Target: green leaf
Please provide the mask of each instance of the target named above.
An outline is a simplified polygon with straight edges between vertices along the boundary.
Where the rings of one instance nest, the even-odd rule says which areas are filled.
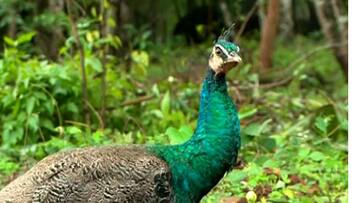
[[[301,174],[309,175],[315,170],[316,170],[315,166],[312,164],[306,164],[301,166],[300,166],[299,170]]]
[[[289,189],[290,188],[286,188],[282,190],[282,193],[288,197],[289,199],[293,199],[295,195],[293,190]]]
[[[348,203],[348,196],[346,193],[345,195],[339,198],[339,201],[342,203]]]
[[[16,121],[19,123],[21,123],[25,122],[27,118],[29,115],[28,115],[24,112],[20,112],[17,117]]]
[[[279,199],[283,197],[283,194],[279,191],[272,191],[269,195],[269,199]]]
[[[17,127],[15,131],[13,132],[13,136],[18,140],[22,140],[24,137],[24,131],[25,133],[24,128],[20,127]]]
[[[140,75],[146,75],[147,71],[147,69],[146,69],[149,65],[149,57],[148,53],[144,51],[139,51],[139,50],[137,51],[132,51],[131,54],[132,61],[134,62],[134,67],[133,65],[132,71],[134,71]]]
[[[150,113],[151,114],[155,116],[157,117],[155,118],[163,119],[164,115],[163,115],[162,111],[161,111],[157,109],[153,109],[155,110],[151,110]]]
[[[268,124],[273,120],[269,119],[265,121],[261,124],[257,123],[252,123],[247,126],[244,130],[244,133],[251,136],[259,136],[267,129],[268,125]]]
[[[238,116],[240,120],[242,120],[251,116],[252,116],[257,113],[257,108],[244,108],[246,109],[241,109],[239,112]]]
[[[76,104],[72,102],[70,102],[66,104],[66,106],[67,110],[73,113],[78,113],[79,111],[79,110]]]
[[[4,96],[1,101],[3,105],[3,107],[7,107],[14,103],[16,100],[12,94],[8,94]]]
[[[289,172],[285,170],[280,170],[280,175],[282,180],[286,183],[290,183],[289,174]]]
[[[106,140],[105,139],[104,133],[101,131],[97,131],[93,133],[92,134],[92,140],[94,144],[102,144],[102,141]]]
[[[315,123],[314,124],[317,129],[324,135],[326,135],[328,131],[328,127],[331,120],[331,117],[324,117],[324,118],[319,116],[315,119]]]
[[[38,114],[37,114],[34,113],[30,115],[28,119],[28,125],[30,129],[34,132],[38,130],[39,128],[39,118]]]
[[[300,148],[298,154],[298,158],[301,160],[305,159],[308,155],[310,153],[310,149],[308,148]]]
[[[285,184],[286,185],[284,181],[278,180],[278,181],[275,186],[275,189],[285,188]]]
[[[15,41],[12,39],[6,36],[3,37],[5,38],[3,38],[6,44],[10,46],[15,47],[16,45]]]
[[[170,127],[166,130],[165,134],[168,136],[170,143],[171,144],[179,144],[186,141],[186,140],[190,138],[193,132],[191,128],[187,126],[182,126],[178,131],[175,127]]]
[[[43,100],[46,101],[48,99],[45,93],[41,92],[35,92],[33,93],[35,97],[39,100]]]
[[[191,137],[193,133],[193,129],[191,127],[187,126],[183,125],[185,126],[182,126],[179,130],[179,132],[183,138],[187,138],[187,139]]]
[[[26,111],[29,116],[33,111],[36,100],[34,97],[30,97],[30,98],[26,100]]]
[[[313,152],[308,156],[314,161],[320,161],[324,159],[325,159],[325,157],[323,153],[316,151],[314,152]]]
[[[161,110],[164,115],[168,115],[170,111],[170,94],[168,90],[164,95],[164,96],[161,102]]]
[[[273,168],[277,168],[281,165],[279,165],[280,163],[279,161],[274,159],[268,158],[268,160],[267,160],[263,163],[263,167],[266,168],[266,167]]]
[[[225,181],[231,182],[233,184],[237,184],[241,182],[246,176],[246,173],[242,170],[234,170],[228,174],[225,178]]]
[[[54,106],[55,106],[52,102],[48,101],[44,102],[42,103],[44,104],[42,104],[48,113],[53,114],[54,110]]]
[[[0,172],[4,174],[9,176],[10,175],[17,171],[20,167],[20,165],[15,162],[12,162],[9,158],[5,158],[1,157],[0,162]]]
[[[85,60],[85,62],[86,66],[91,68],[97,72],[99,73],[102,72],[102,64],[100,60],[98,58],[94,57],[87,57]]]
[[[180,140],[179,133],[177,129],[173,127],[169,127],[169,129],[168,127],[165,133],[168,137],[170,141],[171,145],[172,144],[180,142]]]
[[[49,130],[54,130],[54,126],[51,120],[47,118],[42,118],[40,122],[41,126],[47,128]]]
[[[36,35],[36,32],[32,31],[33,32],[29,32],[21,34],[17,37],[16,41],[19,45],[27,42],[30,42],[32,38]]]
[[[82,130],[74,126],[70,126],[72,127],[67,127],[66,130],[66,132],[73,135],[77,134],[81,134],[82,132]]]
[[[271,138],[265,138],[259,141],[259,143],[263,146],[269,151],[272,152],[276,147],[276,143],[275,139]]]
[[[346,119],[341,119],[340,122],[340,127],[343,131],[344,130],[348,131],[348,120]]]
[[[254,162],[259,166],[263,166],[265,162],[269,160],[271,158],[268,156],[262,155],[264,156],[260,156],[257,158],[256,159]]]
[[[260,132],[261,125],[256,123],[252,123],[250,124],[243,130],[245,134],[252,136],[259,136],[261,131]]]
[[[158,86],[159,85],[155,84],[152,86],[152,90],[153,94],[155,94],[158,98],[160,96],[160,92],[159,91]]]

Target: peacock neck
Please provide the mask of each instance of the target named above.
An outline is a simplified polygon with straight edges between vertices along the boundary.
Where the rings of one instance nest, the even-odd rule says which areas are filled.
[[[217,117],[213,117],[209,116],[213,107],[212,97],[213,98],[217,97],[217,103],[223,102],[225,99],[229,99],[227,88],[226,80],[224,74],[220,74],[216,75],[214,71],[209,67],[207,74],[203,82],[202,89],[200,95],[199,114],[197,127],[193,137],[191,138],[195,139],[203,135],[209,124],[214,121],[210,119],[217,119]],[[221,105],[222,109],[218,110],[225,110],[226,105]]]
[[[158,152],[168,163],[171,169],[174,188],[177,202],[197,202],[216,185],[226,172],[232,167],[236,160],[239,147],[240,147],[240,132],[239,121],[234,103],[228,95],[225,74],[220,74],[216,75],[210,68],[204,80],[200,98],[200,107],[197,127],[191,139],[183,144],[166,147]]]
[[[209,68],[206,77],[203,82],[200,99],[200,106],[197,127],[193,135],[189,141],[180,146],[180,148],[193,148],[193,154],[205,154],[215,160],[204,163],[211,169],[220,170],[222,174],[233,165],[237,157],[237,152],[240,146],[240,125],[236,109],[232,100],[228,95],[226,79],[224,74],[220,74],[216,75],[214,71]]]

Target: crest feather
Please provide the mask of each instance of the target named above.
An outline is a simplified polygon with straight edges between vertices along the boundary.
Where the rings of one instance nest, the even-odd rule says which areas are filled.
[[[228,39],[230,39],[233,33],[235,27],[235,23],[234,23],[226,29],[224,29],[223,28],[222,33],[218,38],[218,40],[222,40],[231,41]]]

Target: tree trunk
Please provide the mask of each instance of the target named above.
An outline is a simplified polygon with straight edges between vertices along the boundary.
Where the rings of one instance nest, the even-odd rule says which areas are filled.
[[[343,4],[341,0],[334,0],[331,2],[333,7],[334,12],[338,25],[340,36],[340,42],[343,43],[347,43],[348,41],[348,18],[347,13],[344,12]],[[346,80],[348,80],[348,44],[347,44],[340,47],[339,48],[339,53],[337,56],[338,59],[344,72]]]
[[[346,80],[348,80],[348,46],[347,42],[348,38],[348,22],[347,17],[342,10],[343,10],[342,5],[340,0],[318,0],[314,1],[317,14],[321,27],[326,39],[330,44],[334,44],[338,43],[342,46],[337,46],[332,48],[336,58],[342,69],[344,73]]]
[[[10,13],[11,19],[7,32],[7,34],[10,38],[15,39],[17,31],[17,25],[16,21],[18,16],[17,17],[17,12],[15,8],[12,7]]]
[[[65,38],[64,37],[62,28],[59,26],[55,26],[51,29],[53,30],[51,36],[51,42],[49,45],[49,51],[48,53],[51,59],[56,60],[58,57],[58,52],[59,48],[63,43]],[[53,12],[54,14],[58,14],[62,12],[64,7],[64,2],[63,0],[51,1],[53,0],[49,1],[49,10]]]
[[[280,6],[280,0],[269,0],[268,2],[268,6],[267,15],[265,20],[263,24],[263,28],[261,37],[260,48],[260,59],[261,71],[265,71],[272,67],[272,57],[274,49],[274,43],[276,36],[279,22]]]
[[[243,22],[237,32],[235,36],[233,41],[238,44],[239,44],[241,35],[244,33],[245,28],[246,28],[248,23],[253,16],[259,9],[259,4],[260,3],[256,2],[255,3],[244,18]]]
[[[88,97],[87,78],[85,66],[85,61],[84,50],[80,40],[80,37],[77,29],[77,25],[72,11],[71,0],[66,0],[66,5],[68,13],[68,17],[71,25],[72,33],[76,43],[77,49],[79,50],[80,60],[80,67],[82,79],[82,85],[83,105],[83,110],[84,120],[89,127],[90,125],[90,115]]]
[[[293,32],[294,24],[293,17],[292,0],[281,0],[281,11],[280,16],[281,14],[280,27],[280,36],[284,39],[293,37]]]
[[[106,123],[106,116],[107,94],[107,55],[109,52],[109,47],[107,44],[101,48],[100,52],[100,56],[102,65],[101,86],[100,85],[101,91],[101,106],[100,115],[101,119],[100,128],[104,130]],[[102,1],[100,10],[101,12],[102,19],[100,22],[100,28],[101,38],[105,39],[109,35],[113,34],[113,30],[107,23],[109,18],[111,18],[116,19],[114,18],[115,14],[115,11],[113,5],[106,6],[107,2],[106,1]]]
[[[220,9],[223,15],[224,23],[227,27],[228,27],[232,25],[232,18],[229,10],[226,1],[222,0],[219,4]]]

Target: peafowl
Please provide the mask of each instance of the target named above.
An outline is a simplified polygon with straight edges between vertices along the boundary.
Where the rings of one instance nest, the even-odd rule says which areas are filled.
[[[200,106],[197,127],[192,137],[183,144],[173,145],[137,145],[123,146],[118,145],[98,147],[91,147],[60,152],[45,158],[23,175],[19,177],[0,191],[0,202],[68,202],[175,202],[180,203],[199,202],[220,180],[232,167],[236,161],[240,144],[240,125],[235,106],[228,94],[225,75],[232,68],[238,65],[241,61],[239,54],[239,47],[221,36],[215,43],[209,58],[207,75],[203,82],[200,99]]]

